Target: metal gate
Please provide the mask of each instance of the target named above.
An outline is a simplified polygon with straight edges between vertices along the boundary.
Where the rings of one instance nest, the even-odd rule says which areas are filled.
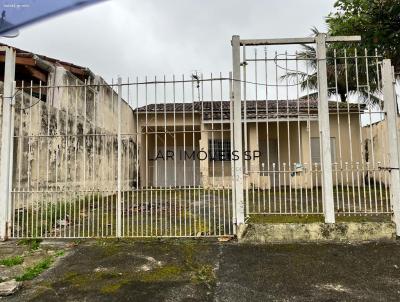
[[[384,60],[377,54],[362,53],[334,47],[332,43],[356,41],[358,37],[331,37],[321,34],[314,38],[266,40],[242,40],[237,35],[232,38],[233,72],[229,74],[206,75],[196,72],[185,76],[175,77],[120,79],[109,84],[99,77],[81,80],[56,67],[47,84],[38,83],[14,82],[15,54],[11,48],[5,48],[6,56],[2,120],[1,175],[0,187],[5,205],[0,211],[0,237],[24,238],[149,237],[188,237],[241,235],[246,224],[246,217],[253,215],[323,215],[326,223],[333,223],[338,215],[393,215],[400,235],[399,210],[400,194],[399,169],[398,113],[390,61]],[[289,54],[290,44],[307,44],[302,51],[298,49]]]
[[[371,54],[364,50],[349,47],[349,43],[359,41],[360,37],[331,37],[319,33],[316,37],[293,39],[242,40],[234,35],[232,42],[234,56],[234,92],[238,96],[234,102],[243,102],[243,120],[242,135],[243,149],[252,152],[259,152],[260,156],[254,160],[243,160],[243,184],[246,215],[324,215],[326,223],[334,223],[337,216],[367,215],[371,216],[395,214],[395,222],[399,218],[397,210],[399,199],[398,162],[399,150],[398,130],[400,125],[390,60],[385,60],[375,52]]]
[[[23,83],[15,88],[15,102],[13,121],[15,130],[11,198],[11,238],[38,237],[78,238],[83,237],[189,237],[233,235],[232,183],[230,165],[230,118],[229,77],[210,75],[206,78],[195,73],[188,78],[180,77],[126,80],[119,79],[116,83],[107,84],[100,78],[73,81],[65,74],[54,75],[56,83],[51,85]]]

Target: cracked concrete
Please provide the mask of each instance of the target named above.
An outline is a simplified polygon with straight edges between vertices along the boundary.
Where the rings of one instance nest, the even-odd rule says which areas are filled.
[[[167,301],[340,301],[400,301],[400,242],[378,242],[358,244],[292,244],[260,245],[240,244],[233,242],[223,243],[212,240],[148,240],[144,241],[124,240],[102,240],[84,241],[75,247],[53,267],[34,280],[24,283],[24,288],[13,296],[4,298],[4,301]]]

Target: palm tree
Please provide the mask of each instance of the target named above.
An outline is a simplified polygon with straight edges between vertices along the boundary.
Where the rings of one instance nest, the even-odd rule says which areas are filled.
[[[370,105],[378,105],[381,101],[377,95],[380,92],[377,63],[375,55],[366,57],[364,52],[356,54],[354,48],[349,50],[349,44],[338,43],[336,44],[328,44],[327,49],[327,74],[329,91],[328,92],[329,96],[339,96],[342,102],[348,102],[350,96],[355,96],[363,103]],[[282,80],[287,79],[293,82],[299,82],[300,86],[303,91],[312,91],[307,95],[312,98],[317,98],[318,83],[317,78],[317,60],[313,60],[316,56],[316,47],[303,44],[301,51],[297,53],[297,60],[303,60],[307,64],[308,72],[296,71],[290,71],[281,77]],[[311,30],[314,36],[319,34],[318,29],[314,27]]]

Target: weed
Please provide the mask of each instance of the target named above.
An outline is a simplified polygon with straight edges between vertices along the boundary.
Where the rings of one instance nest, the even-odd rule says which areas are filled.
[[[31,280],[35,278],[50,267],[57,257],[63,256],[66,253],[62,250],[60,250],[56,252],[54,256],[50,256],[45,258],[36,264],[32,266],[27,268],[23,274],[14,278],[18,281],[24,281]]]
[[[43,241],[40,239],[23,239],[19,241],[18,240],[18,245],[23,245],[28,246],[31,251],[39,249],[41,241]]]
[[[60,250],[55,253],[55,257],[61,257],[65,255],[65,251],[64,250]]]
[[[0,265],[4,265],[8,267],[10,267],[18,265],[23,263],[24,262],[24,258],[21,256],[14,256],[10,257],[0,260]]]
[[[17,281],[24,281],[31,280],[38,276],[39,275],[44,271],[49,268],[54,261],[54,257],[47,257],[35,265],[31,267],[28,267],[24,273],[16,278]]]

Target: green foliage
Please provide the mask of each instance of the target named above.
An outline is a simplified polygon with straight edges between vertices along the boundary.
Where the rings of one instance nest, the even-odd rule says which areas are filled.
[[[330,13],[326,20],[331,35],[361,35],[362,39],[361,46],[367,48],[370,53],[374,53],[376,48],[380,55],[391,59],[396,71],[400,71],[400,0],[337,0],[334,5],[336,12]]]
[[[27,208],[24,212],[20,211],[16,214],[19,216],[16,220],[20,227],[20,229],[25,229],[26,234],[32,237],[42,237],[58,228],[59,229],[65,229],[65,226],[59,226],[60,221],[67,221],[79,217],[80,213],[87,213],[100,203],[103,195],[94,193],[87,195],[71,200],[61,199],[56,202],[52,202],[48,200],[41,200],[37,201],[38,207],[34,209],[32,208]]]
[[[328,89],[329,96],[335,95],[339,97],[342,102],[347,102],[350,95],[354,95],[358,97],[360,103],[364,103],[370,105],[375,105],[380,104],[381,100],[376,95],[379,90],[376,59],[371,57],[367,59],[364,50],[357,53],[357,62],[354,58],[356,55],[356,48],[348,48],[355,45],[339,43],[327,44],[327,73],[328,87],[335,87],[335,89]],[[302,45],[303,50],[297,53],[297,59],[302,60],[306,60],[306,71],[295,71],[289,72],[280,78],[283,80],[287,79],[295,83],[299,82],[302,90],[312,99],[318,98],[317,60],[309,60],[316,57],[316,50],[315,46],[307,45]],[[311,34],[315,36],[319,34],[319,30],[314,27]],[[375,55],[375,53],[367,53],[369,55]],[[366,83],[369,84],[367,88]]]
[[[54,261],[54,257],[47,257],[35,265],[31,267],[27,268],[27,270],[21,275],[16,278],[17,281],[22,281],[31,280],[38,276],[39,275],[44,271],[49,268]]]
[[[0,265],[4,265],[8,267],[10,267],[21,264],[24,262],[24,258],[21,256],[14,256],[10,257],[3,259],[0,260]]]
[[[41,241],[43,241],[40,239],[23,239],[19,241],[18,240],[18,245],[23,245],[28,246],[31,251],[39,249]]]
[[[59,250],[53,255],[55,256],[49,256],[43,259],[39,262],[36,264],[32,266],[27,268],[23,274],[14,278],[18,281],[24,281],[31,280],[35,278],[50,267],[53,263],[57,257],[61,257],[65,254],[65,250]]]
[[[57,257],[61,257],[65,255],[65,251],[64,250],[60,250],[56,252],[55,255]]]

